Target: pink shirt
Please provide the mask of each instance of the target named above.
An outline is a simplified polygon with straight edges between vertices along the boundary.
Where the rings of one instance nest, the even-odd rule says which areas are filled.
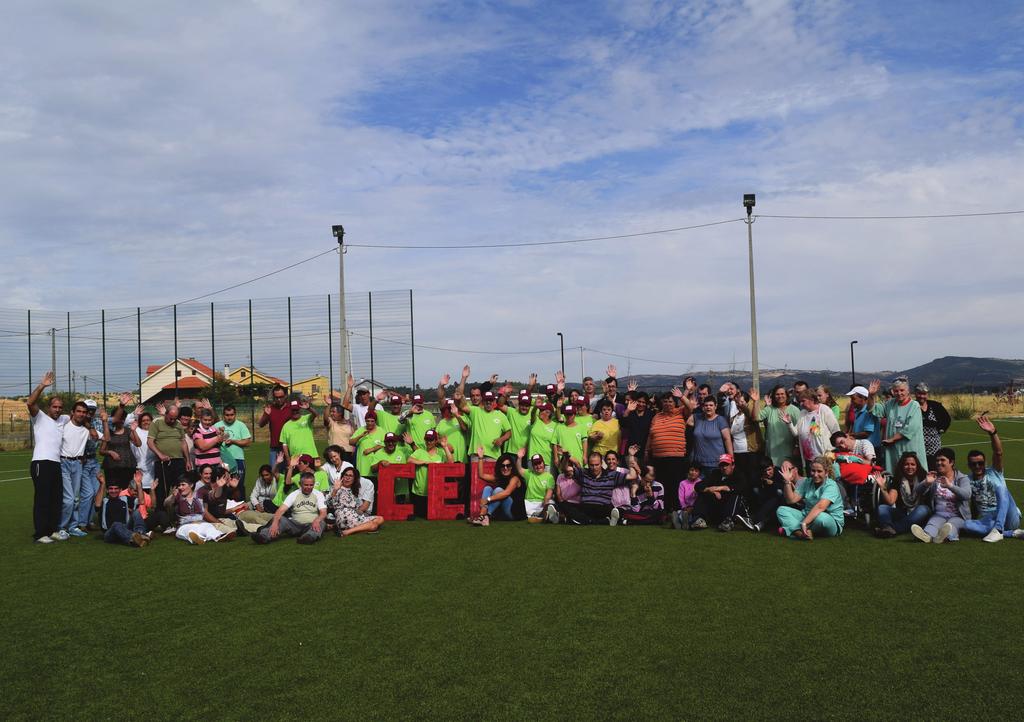
[[[567,503],[580,504],[581,488],[573,477],[568,477],[563,475],[559,475],[556,482],[563,499]]]

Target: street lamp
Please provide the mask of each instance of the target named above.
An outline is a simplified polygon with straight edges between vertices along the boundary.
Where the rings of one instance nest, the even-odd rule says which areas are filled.
[[[743,196],[743,205],[746,210],[746,219],[744,219],[748,229],[748,260],[751,328],[752,368],[752,386],[755,391],[759,391],[759,373],[757,339],[756,322],[756,311],[752,233],[752,225],[755,220],[752,215],[752,211],[756,204],[755,194],[750,193]]]
[[[564,377],[564,364],[565,366],[564,357],[564,337],[562,332],[556,332],[560,340],[560,353],[561,363],[560,370]]]
[[[851,388],[856,385],[855,369],[854,348],[854,344],[858,343],[857,339],[850,342],[851,370]]]
[[[344,263],[345,248],[343,244],[345,230],[342,225],[332,225],[332,234],[338,241],[339,273],[339,288],[338,297],[340,326],[339,331],[340,352],[339,356],[340,366],[340,372],[339,383],[345,383],[351,369],[348,356],[348,339],[345,310]]]

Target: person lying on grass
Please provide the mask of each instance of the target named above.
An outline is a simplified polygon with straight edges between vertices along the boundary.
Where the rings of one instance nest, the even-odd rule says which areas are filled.
[[[179,477],[177,487],[173,496],[173,508],[177,518],[177,529],[175,533],[178,538],[193,544],[203,544],[207,541],[228,541],[236,537],[236,531],[233,525],[229,526],[221,524],[221,521],[212,515],[195,493],[195,487],[199,476],[193,471],[189,471]]]
[[[384,521],[383,517],[369,514],[369,504],[360,498],[360,479],[358,470],[348,465],[334,484],[326,499],[327,507],[334,517],[334,527],[336,536],[343,537],[362,532],[376,532]]]
[[[480,514],[469,521],[476,526],[488,526],[492,515],[499,519],[520,520],[526,518],[524,500],[525,493],[523,481],[516,471],[515,457],[508,453],[501,454],[495,463],[493,475],[484,470],[485,449],[481,445],[477,449],[478,477],[487,484],[483,490],[480,505]]]
[[[300,474],[300,488],[290,493],[283,501],[275,513],[272,521],[258,530],[251,538],[258,544],[267,544],[285,537],[296,537],[299,544],[312,544],[319,541],[326,527],[327,506],[323,493],[315,489],[316,479],[312,472],[307,471]]]
[[[544,459],[541,454],[534,454],[530,460],[530,469],[524,468],[522,461],[526,454],[526,448],[520,448],[516,458],[516,470],[525,483],[524,505],[528,520],[535,523],[546,521],[550,523],[558,523],[558,513],[553,502],[553,494],[555,487],[555,480],[551,473],[547,471]]]
[[[793,506],[780,506],[776,513],[780,525],[778,534],[794,538],[810,541],[816,536],[833,537],[842,534],[845,519],[842,498],[838,484],[829,475],[833,465],[825,456],[818,456],[810,462],[808,478],[799,478],[796,468],[792,466],[784,475],[783,486],[785,503]]]

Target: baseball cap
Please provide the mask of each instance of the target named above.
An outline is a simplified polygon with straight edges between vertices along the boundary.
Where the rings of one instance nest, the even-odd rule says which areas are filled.
[[[399,403],[402,401],[401,396],[395,395],[391,395],[390,399],[390,403],[392,404]]]
[[[575,407],[570,403],[566,403],[563,409],[563,414],[575,415]]]
[[[97,408],[97,404],[94,400],[90,399],[85,399],[84,402],[86,406],[90,409],[95,409]]]
[[[424,401],[422,395],[417,394],[412,396],[411,404],[415,405],[419,404],[422,405]]]
[[[437,439],[437,432],[433,429],[428,429],[424,434],[424,440],[433,440]]]
[[[536,406],[539,411],[552,411],[553,409],[552,405],[547,402],[542,402]]]
[[[721,454],[718,460],[718,464],[731,464],[735,463],[734,458],[731,454]]]
[[[389,432],[385,434],[384,439],[385,442],[392,441],[397,441],[397,435],[391,432]]]
[[[297,400],[292,400],[289,404],[289,405],[292,409],[293,410],[297,408],[299,408],[299,401]]]
[[[488,391],[483,394],[483,399],[486,400],[495,400],[495,395],[490,391]]]
[[[377,419],[377,415],[375,411],[373,410],[368,410],[364,416],[364,419],[371,419],[375,420]]]
[[[303,463],[309,465],[313,465],[315,459],[311,455],[307,454],[303,454],[298,457],[298,462]]]
[[[534,463],[539,462],[543,463],[544,460],[541,454],[535,454],[531,456],[531,463]]]
[[[844,395],[849,396],[858,395],[867,398],[869,395],[868,389],[860,385],[854,387]]]
[[[588,403],[585,397],[580,396],[573,402],[577,406],[588,406]]]
[[[532,399],[528,393],[523,393],[525,394],[520,394],[518,400],[520,404],[527,404],[531,403]]]
[[[556,393],[557,389],[556,385],[552,384],[548,384],[545,388],[545,392],[548,396],[552,396]]]
[[[914,388],[915,392],[929,393],[929,388],[927,384],[923,382],[919,382],[921,383],[916,384]]]

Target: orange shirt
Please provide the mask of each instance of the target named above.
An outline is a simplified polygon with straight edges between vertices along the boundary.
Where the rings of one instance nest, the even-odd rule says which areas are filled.
[[[675,408],[668,412],[659,412],[655,414],[651,422],[650,432],[647,445],[647,453],[649,457],[686,456],[686,419],[689,412],[680,406]]]

